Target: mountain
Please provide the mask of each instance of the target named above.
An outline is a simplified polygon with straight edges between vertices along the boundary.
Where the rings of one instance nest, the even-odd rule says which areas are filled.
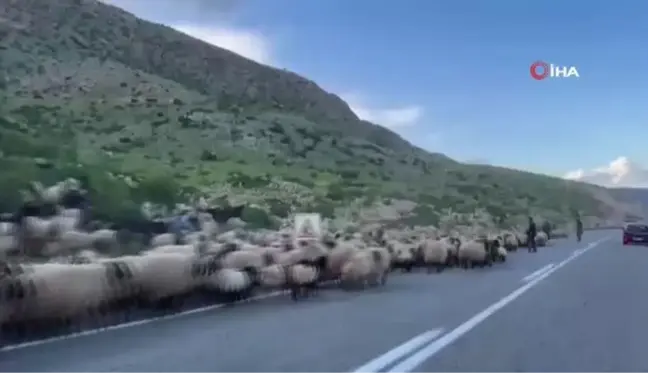
[[[293,208],[331,215],[343,208],[354,213],[368,206],[389,207],[390,211],[406,211],[408,223],[438,223],[441,209],[467,213],[482,207],[495,216],[522,219],[528,214],[540,215],[555,221],[568,219],[573,212],[600,217],[621,217],[636,210],[614,199],[606,189],[579,182],[491,166],[462,164],[441,154],[429,153],[412,145],[388,129],[359,119],[341,98],[320,88],[316,83],[290,72],[262,65],[159,24],[150,23],[120,9],[94,0],[5,0],[0,3],[0,131],[1,166],[5,171],[0,181],[3,209],[18,201],[17,191],[33,178],[45,181],[67,175],[80,175],[89,182],[97,201],[97,209],[112,219],[134,209],[128,201],[150,200],[168,203],[180,194],[205,194],[250,203],[273,215],[284,216]]]
[[[612,196],[616,199],[630,205],[638,206],[645,211],[648,211],[648,188],[611,188],[609,191]]]

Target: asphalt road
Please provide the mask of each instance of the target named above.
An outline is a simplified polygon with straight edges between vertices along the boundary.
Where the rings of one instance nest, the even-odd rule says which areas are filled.
[[[648,302],[641,300],[648,289],[648,249],[639,247],[620,247],[619,231],[588,232],[580,244],[572,240],[560,240],[534,254],[521,251],[511,254],[507,263],[488,268],[469,271],[454,269],[441,274],[393,275],[385,288],[362,292],[324,291],[316,298],[294,303],[285,297],[271,298],[254,303],[224,308],[25,347],[0,350],[0,371],[343,371],[558,371],[648,371],[648,354],[642,351],[648,340]]]

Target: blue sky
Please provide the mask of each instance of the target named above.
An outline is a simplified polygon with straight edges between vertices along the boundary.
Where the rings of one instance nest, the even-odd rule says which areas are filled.
[[[156,0],[106,0],[146,18],[177,27],[187,32],[262,62],[297,72],[348,100],[357,113],[391,128],[415,144],[431,151],[444,153],[458,160],[475,161],[559,175],[575,169],[594,169],[622,156],[648,166],[648,3],[640,0],[539,1],[489,0],[250,0],[197,0],[184,2]],[[530,78],[529,65],[536,60],[576,67],[580,75],[579,79],[551,79],[538,82]]]

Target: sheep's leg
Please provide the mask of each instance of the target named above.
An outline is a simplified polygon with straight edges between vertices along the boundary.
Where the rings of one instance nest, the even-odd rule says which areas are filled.
[[[296,286],[292,285],[290,288],[290,292],[291,298],[293,301],[297,301],[299,298],[299,288]]]
[[[380,281],[382,286],[385,286],[387,282],[388,278],[389,271],[385,271],[382,275]]]
[[[436,265],[436,272],[439,273],[443,272],[445,268],[445,265],[440,263]]]

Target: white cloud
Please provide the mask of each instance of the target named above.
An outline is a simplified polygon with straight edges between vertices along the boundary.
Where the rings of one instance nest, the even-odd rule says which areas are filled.
[[[360,118],[392,129],[406,127],[416,125],[423,115],[424,111],[420,106],[412,105],[388,108],[377,108],[366,105],[363,99],[356,95],[348,94],[340,96],[349,104],[352,111]]]
[[[637,163],[630,161],[627,157],[621,156],[614,160],[605,166],[599,167],[589,171],[581,169],[571,171],[564,175],[565,179],[577,180],[608,187],[648,187],[648,169]]]
[[[268,64],[272,63],[272,47],[270,41],[258,32],[251,30],[238,29],[222,27],[213,27],[190,25],[178,25],[172,27],[191,36],[204,41],[208,43],[231,51],[247,58],[263,64]]]

